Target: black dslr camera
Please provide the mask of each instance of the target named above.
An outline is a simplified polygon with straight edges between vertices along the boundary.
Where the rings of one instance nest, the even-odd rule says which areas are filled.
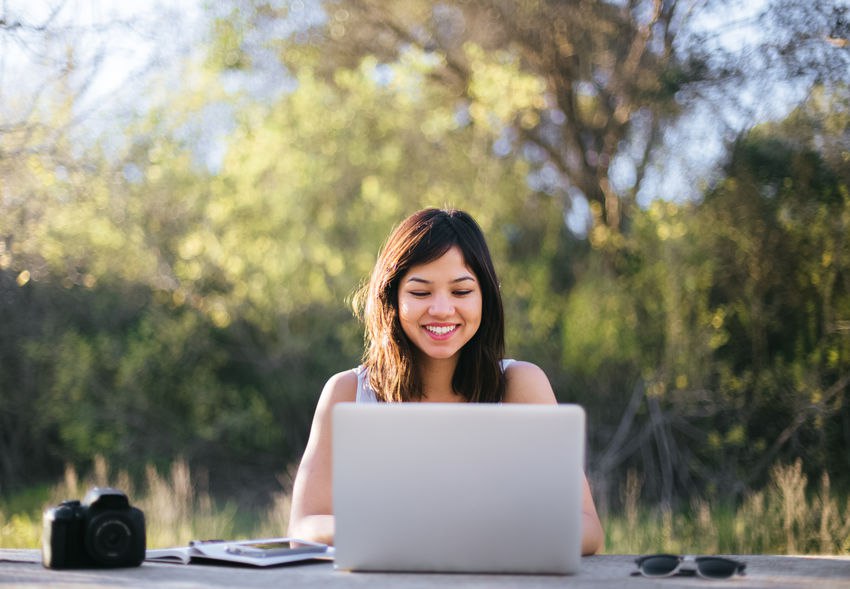
[[[120,491],[112,488],[92,488],[81,502],[74,500],[66,501],[45,511],[43,519],[44,529],[42,540],[42,560],[45,567],[57,569],[66,568],[138,567],[145,559],[146,539],[144,513],[131,505],[126,495]]]

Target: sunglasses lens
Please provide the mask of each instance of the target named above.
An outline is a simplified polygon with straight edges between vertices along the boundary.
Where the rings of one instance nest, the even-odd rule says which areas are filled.
[[[737,568],[737,564],[730,560],[722,558],[706,557],[697,558],[697,566],[699,573],[703,576],[708,578],[719,579],[728,578],[734,575]]]
[[[658,555],[646,557],[640,562],[640,569],[643,574],[647,576],[664,576],[668,575],[675,570],[679,563],[679,558],[671,555]]]

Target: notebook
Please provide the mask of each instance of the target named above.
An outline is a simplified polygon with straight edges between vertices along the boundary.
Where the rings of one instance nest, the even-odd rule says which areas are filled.
[[[335,566],[343,570],[576,574],[580,564],[585,418],[584,410],[576,405],[549,406],[509,404],[368,404],[340,403],[333,413],[333,496],[335,520]]]

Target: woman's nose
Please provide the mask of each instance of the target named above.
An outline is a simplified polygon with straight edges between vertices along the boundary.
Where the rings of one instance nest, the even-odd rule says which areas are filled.
[[[447,316],[453,314],[454,308],[451,302],[447,297],[441,296],[436,296],[433,300],[429,310],[430,314],[434,316]]]

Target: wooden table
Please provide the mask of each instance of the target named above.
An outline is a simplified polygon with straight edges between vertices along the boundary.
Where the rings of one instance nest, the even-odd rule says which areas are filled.
[[[572,576],[524,575],[356,573],[336,571],[329,562],[306,563],[263,569],[222,566],[146,563],[136,568],[88,570],[50,570],[42,567],[38,550],[0,549],[0,585],[12,584],[17,587],[157,587],[185,589],[198,587],[355,588],[427,589],[440,587],[497,588],[614,587],[618,589],[654,587],[783,588],[797,587],[834,588],[850,588],[850,557],[797,557],[762,555],[735,556],[747,563],[747,576],[718,581],[679,576],[662,579],[649,579],[629,575],[634,569],[634,555],[602,555],[583,558],[581,573]]]

